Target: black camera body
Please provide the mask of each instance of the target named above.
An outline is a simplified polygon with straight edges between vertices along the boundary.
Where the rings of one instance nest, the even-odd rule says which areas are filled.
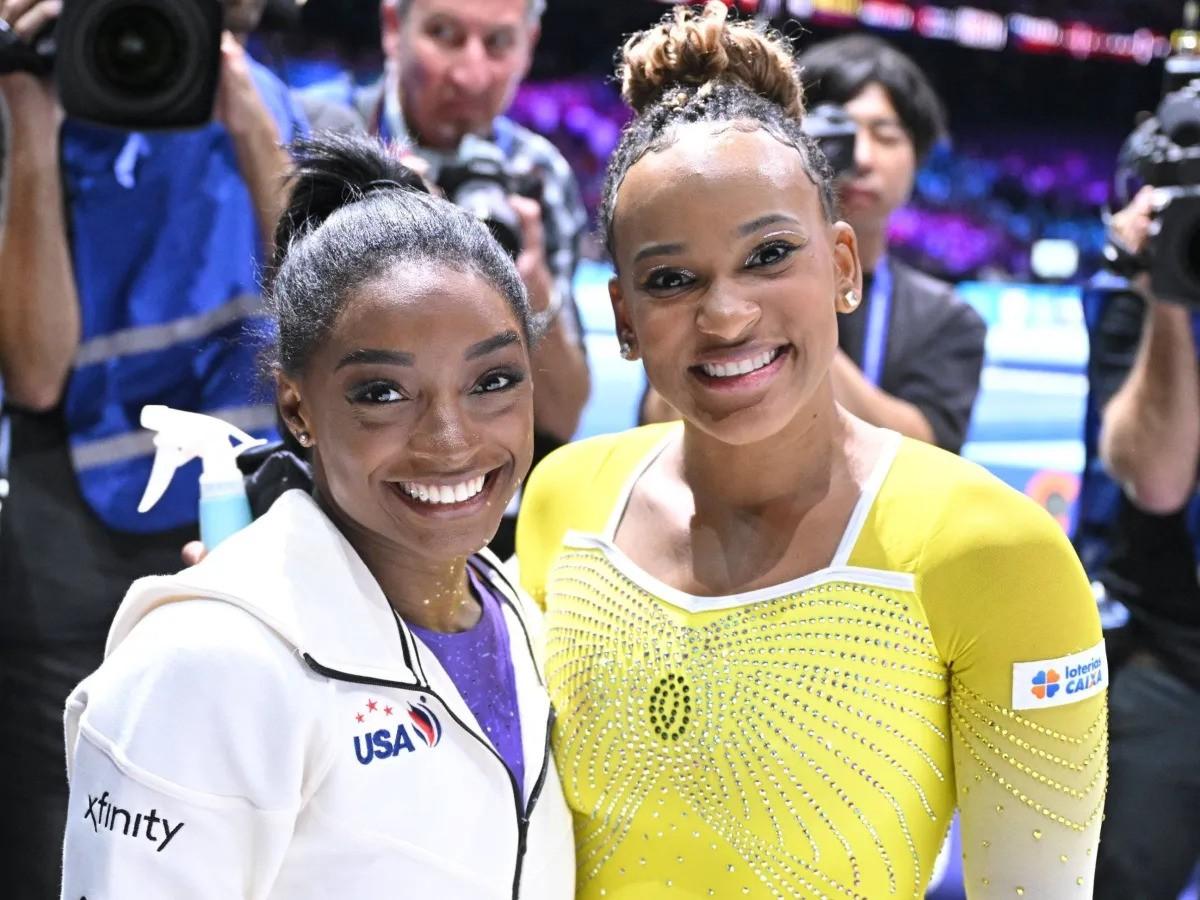
[[[835,177],[841,176],[854,168],[855,162],[855,149],[857,126],[841,106],[827,103],[821,104],[806,112],[802,120],[802,130],[818,145],[832,168]]]
[[[536,172],[516,172],[497,145],[469,134],[461,143],[457,157],[453,161],[442,164],[436,175],[436,182],[448,200],[472,214],[482,222],[514,260],[523,249],[521,221],[507,198],[514,194],[529,197],[541,203],[543,199],[543,181]]]
[[[1149,273],[1153,293],[1160,298],[1200,306],[1200,56],[1190,52],[1175,54],[1166,61],[1164,94],[1154,114],[1141,123],[1126,140],[1120,152],[1117,174],[1117,198],[1123,207],[1140,184],[1155,187],[1155,213],[1146,247],[1140,258],[1129,260],[1127,252],[1111,243],[1104,252],[1111,265],[1126,275],[1141,268]]]
[[[53,74],[64,111],[69,117],[132,130],[179,128],[200,126],[211,118],[220,68],[220,45],[223,16],[222,0],[66,0],[58,22],[28,45],[15,39],[11,32],[0,32],[0,72],[25,71],[40,75]]]

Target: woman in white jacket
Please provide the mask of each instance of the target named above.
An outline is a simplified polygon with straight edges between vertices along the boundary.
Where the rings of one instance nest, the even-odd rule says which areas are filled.
[[[67,741],[71,795],[64,855],[64,898],[312,898],[382,896],[569,898],[574,876],[571,824],[547,745],[552,715],[538,667],[537,616],[483,548],[529,465],[532,443],[530,356],[533,318],[515,266],[479,223],[451,204],[423,193],[415,176],[365,139],[323,139],[302,145],[291,204],[279,227],[278,246],[286,249],[268,287],[278,329],[277,386],[283,422],[313,458],[314,492],[288,491],[264,516],[179,575],[142,579],[131,588],[114,621],[104,663],[67,701]]]

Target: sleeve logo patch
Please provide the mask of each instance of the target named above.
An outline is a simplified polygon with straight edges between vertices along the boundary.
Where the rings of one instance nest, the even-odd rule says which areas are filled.
[[[1108,685],[1108,670],[1103,640],[1092,648],[1059,658],[1046,660],[1013,663],[1012,708],[1016,710],[1044,708],[1065,705],[1083,700],[1105,690]]]

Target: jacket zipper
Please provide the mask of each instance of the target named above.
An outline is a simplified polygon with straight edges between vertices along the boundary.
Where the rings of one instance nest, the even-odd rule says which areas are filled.
[[[527,848],[527,835],[533,809],[544,785],[551,758],[551,736],[556,714],[552,705],[549,710],[545,733],[546,735],[541,769],[530,794],[529,804],[523,816],[520,812],[521,806],[519,794],[516,790],[515,778],[513,779],[514,789],[517,798],[518,820],[518,851],[513,886],[513,900],[518,900],[524,856]],[[520,610],[512,600],[510,594],[516,594],[517,590],[502,570],[489,565],[487,566],[502,581],[507,589],[500,592],[503,603],[511,609],[521,628],[538,683],[545,688],[545,683],[533,649],[532,641]]]
[[[529,803],[524,816],[519,818],[518,851],[516,870],[514,875],[513,900],[517,900],[519,893],[520,881],[526,848],[528,828],[534,807],[543,788],[548,770],[551,756],[551,734],[555,719],[555,712],[551,705],[547,720],[545,744],[541,769],[530,794]]]
[[[520,789],[508,765],[487,739],[476,732],[460,719],[442,697],[428,685],[412,684],[356,675],[335,670],[321,664],[307,653],[303,653],[303,659],[312,670],[326,677],[343,681],[424,693],[436,698],[445,711],[460,728],[472,737],[497,760],[506,773],[513,793],[518,835],[512,895],[513,900],[518,900],[523,859],[527,848],[527,831],[534,806],[543,786],[549,765],[550,735],[554,719],[553,707],[548,717],[545,745],[541,770],[530,796],[528,807],[523,804]]]

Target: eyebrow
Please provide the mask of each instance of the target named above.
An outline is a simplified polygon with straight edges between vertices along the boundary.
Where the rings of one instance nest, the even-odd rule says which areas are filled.
[[[387,364],[401,366],[411,366],[415,363],[413,354],[407,352],[381,349],[362,348],[353,351],[344,356],[335,367],[335,371],[350,365]]]
[[[736,232],[739,236],[747,236],[768,225],[785,222],[797,225],[801,224],[795,217],[782,213],[771,213],[756,218],[737,227]]]
[[[666,256],[680,253],[685,249],[685,245],[680,243],[675,243],[671,244],[654,244],[645,246],[637,252],[634,258],[634,263],[653,256]]]
[[[472,360],[489,354],[503,348],[520,342],[520,337],[516,331],[510,329],[475,344],[468,348],[464,355],[464,360]]]
[[[362,348],[349,353],[341,359],[335,367],[335,371],[347,366],[358,365],[384,364],[409,367],[413,366],[415,361],[414,353],[382,349]],[[464,359],[472,360],[519,342],[521,337],[514,330],[507,330],[470,346],[464,354]]]
[[[904,122],[899,117],[889,116],[876,116],[878,117],[865,118],[855,121],[858,126],[871,128],[885,126],[906,129]]]

